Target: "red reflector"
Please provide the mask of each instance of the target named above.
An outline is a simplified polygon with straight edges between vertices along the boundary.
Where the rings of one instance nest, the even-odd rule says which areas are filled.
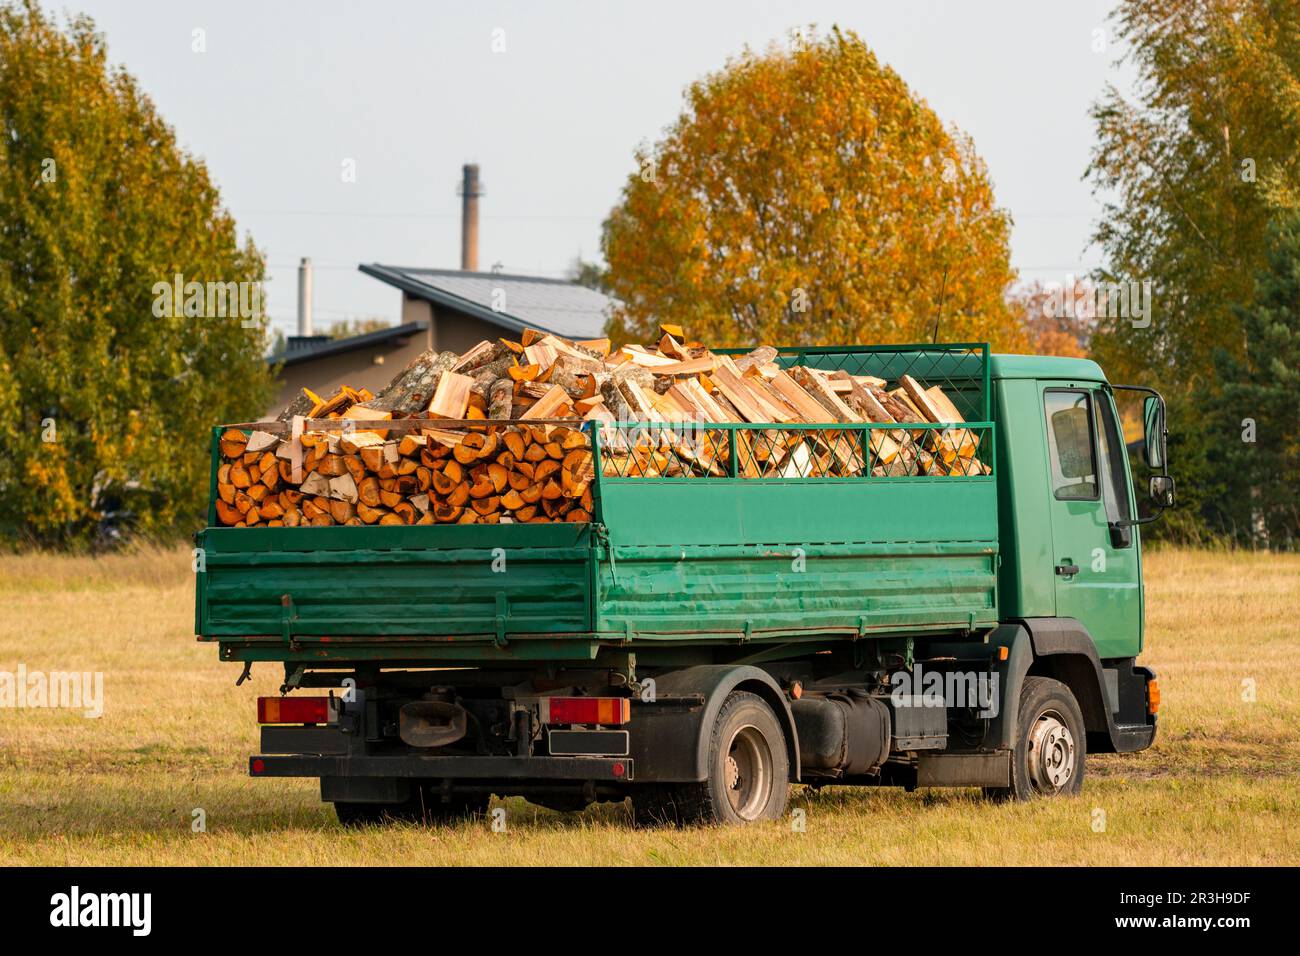
[[[623,763],[619,762],[614,764],[612,768],[612,773],[614,777],[623,777],[625,773],[625,767]]]
[[[261,774],[265,769],[265,765],[263,760],[259,759],[254,759],[251,764],[251,769],[254,774]]]
[[[545,724],[571,724],[622,725],[630,720],[630,700],[626,698],[598,697],[548,697],[540,699],[541,721]]]
[[[280,697],[258,697],[258,722],[262,724],[324,724],[329,722],[329,697],[304,697],[300,698]]]

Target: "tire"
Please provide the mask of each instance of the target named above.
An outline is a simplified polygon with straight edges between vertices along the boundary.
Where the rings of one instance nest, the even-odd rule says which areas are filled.
[[[339,821],[344,827],[376,826],[397,823],[438,824],[486,815],[490,799],[487,794],[453,795],[449,803],[443,802],[437,784],[417,785],[410,799],[397,803],[362,803],[338,801],[333,804]]]
[[[782,818],[788,802],[789,759],[781,726],[769,706],[758,695],[737,690],[727,697],[715,720],[710,737],[708,759],[708,777],[702,782],[681,784],[649,784],[638,786],[632,795],[634,821],[640,826],[709,824],[740,825]]]
[[[1011,786],[1003,788],[985,788],[985,796],[998,801],[1025,801],[1045,797],[1077,796],[1081,791],[1085,773],[1086,749],[1086,732],[1081,711],[1071,691],[1061,682],[1046,677],[1026,677],[1022,686],[1017,717],[1017,735],[1012,759]]]

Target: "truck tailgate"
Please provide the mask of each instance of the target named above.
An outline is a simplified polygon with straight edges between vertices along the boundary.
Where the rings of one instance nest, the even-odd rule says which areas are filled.
[[[446,525],[399,527],[277,528],[207,528],[196,537],[199,563],[196,629],[204,639],[266,637],[302,645],[352,639],[415,636],[477,637],[497,640],[509,634],[559,634],[590,631],[594,552],[591,526],[584,524]]]

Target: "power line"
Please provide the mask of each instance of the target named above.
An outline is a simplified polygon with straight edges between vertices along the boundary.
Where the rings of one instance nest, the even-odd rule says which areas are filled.
[[[413,219],[460,220],[461,213],[430,213],[374,212],[334,210],[244,210],[243,215],[280,216],[304,216],[354,218],[398,219],[403,218]],[[511,215],[489,215],[480,216],[484,219],[510,221],[514,220],[559,221],[603,221],[604,216],[540,214],[536,215],[515,214]]]

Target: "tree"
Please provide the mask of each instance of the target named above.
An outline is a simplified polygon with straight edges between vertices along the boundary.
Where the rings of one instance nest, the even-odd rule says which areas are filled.
[[[1108,264],[1096,278],[1107,281],[1151,279],[1155,306],[1149,324],[1120,317],[1103,322],[1093,342],[1094,352],[1112,375],[1186,389],[1215,388],[1208,375],[1216,348],[1241,356],[1245,345],[1235,307],[1251,300],[1253,276],[1264,266],[1266,226],[1278,211],[1300,203],[1300,109],[1300,5],[1278,0],[1123,0],[1113,15],[1119,39],[1128,45],[1124,61],[1137,70],[1136,97],[1132,103],[1112,87],[1091,110],[1098,137],[1087,172],[1096,192],[1110,197],[1093,238],[1107,254]]]
[[[573,260],[568,271],[567,278],[575,284],[601,292],[608,292],[606,269],[598,263],[587,261],[578,256]]]
[[[1293,549],[1300,534],[1300,413],[1300,263],[1300,213],[1294,212],[1268,230],[1267,267],[1258,277],[1254,304],[1237,310],[1243,333],[1244,351],[1240,356],[1221,348],[1215,355],[1216,372],[1224,387],[1213,408],[1218,441],[1211,446],[1212,459],[1220,473],[1230,478],[1219,504],[1239,540],[1263,546]]]
[[[1003,296],[1013,278],[1007,245],[1010,217],[995,205],[987,170],[967,137],[946,129],[935,114],[853,33],[834,28],[827,36],[794,31],[787,47],[744,53],[688,88],[686,110],[656,146],[637,151],[637,165],[604,227],[603,244],[609,290],[623,304],[609,325],[614,338],[651,338],[661,320],[683,324],[691,336],[714,345],[881,342],[988,339],[1006,348],[1022,345],[1023,335]]]
[[[188,155],[129,74],[107,63],[105,43],[88,18],[76,17],[61,31],[32,0],[0,10],[0,309],[0,532],[47,544],[88,540],[106,519],[155,535],[189,524],[201,513],[207,488],[209,426],[249,418],[263,410],[271,394],[260,305],[265,262],[249,240],[241,243],[202,161]]]
[[[328,327],[327,333],[331,339],[339,340],[386,329],[391,327],[391,322],[381,317],[367,317],[365,318],[345,319],[337,321]]]
[[[1154,300],[1149,319],[1102,318],[1091,348],[1113,379],[1145,382],[1162,388],[1169,400],[1170,459],[1180,478],[1180,507],[1153,528],[1154,535],[1192,540],[1241,534],[1231,490],[1237,482],[1221,452],[1224,440],[1238,441],[1213,424],[1220,383],[1214,372],[1217,351],[1242,360],[1247,348],[1240,309],[1250,307],[1255,291],[1253,278],[1266,266],[1268,223],[1300,202],[1300,109],[1300,6],[1277,0],[1124,0],[1112,16],[1137,78],[1133,102],[1110,87],[1091,112],[1099,136],[1087,171],[1096,192],[1109,197],[1093,240],[1106,252],[1107,266],[1094,277],[1102,281],[1151,280]]]

